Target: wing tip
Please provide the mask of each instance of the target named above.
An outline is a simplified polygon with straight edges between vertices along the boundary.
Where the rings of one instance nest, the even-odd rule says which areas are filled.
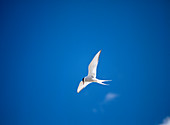
[[[82,80],[79,84],[78,88],[77,89],[77,93],[79,93],[84,87],[82,84]]]
[[[102,49],[98,52],[101,53]]]
[[[83,88],[79,90],[77,88],[77,93],[81,93],[80,92]]]
[[[102,50],[102,48],[99,52],[98,61],[99,61],[100,54]]]

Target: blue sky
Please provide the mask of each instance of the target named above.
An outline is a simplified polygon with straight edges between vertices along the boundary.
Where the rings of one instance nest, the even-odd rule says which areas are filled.
[[[169,35],[170,31],[170,7],[170,2],[165,0],[161,1],[119,1],[68,1],[25,1],[19,2],[1,1],[0,4],[0,55],[1,59],[0,74],[0,125],[54,125],[58,124],[67,125],[67,124],[76,125],[80,124],[85,125],[92,125],[96,124],[101,125],[160,125],[170,114],[170,39]],[[83,77],[87,75],[88,69],[88,65],[96,53],[102,49],[98,65],[97,76],[100,79],[111,79],[110,86],[104,86],[96,84],[91,84],[84,89],[78,95],[76,91],[79,83]]]

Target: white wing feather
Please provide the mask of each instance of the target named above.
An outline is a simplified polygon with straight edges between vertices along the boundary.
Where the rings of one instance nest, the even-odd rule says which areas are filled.
[[[77,89],[77,93],[78,93],[89,84],[92,82],[84,82],[84,85],[82,80],[79,84],[78,88]]]
[[[101,49],[95,56],[91,62],[88,67],[88,76],[92,76],[92,77],[96,78],[96,72],[99,58],[101,51]]]
[[[77,93],[78,93],[84,88],[83,83],[83,82],[82,80],[79,84],[78,88],[77,89]]]

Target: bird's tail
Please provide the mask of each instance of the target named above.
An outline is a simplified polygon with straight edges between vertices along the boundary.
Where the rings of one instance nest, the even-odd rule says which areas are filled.
[[[110,84],[106,84],[102,82],[111,81],[113,80],[99,80],[98,78],[97,83],[104,85],[108,85]]]

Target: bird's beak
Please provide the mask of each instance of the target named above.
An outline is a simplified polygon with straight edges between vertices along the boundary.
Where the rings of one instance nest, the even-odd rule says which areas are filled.
[[[84,87],[84,84],[82,80],[79,84],[77,91],[78,94]]]

